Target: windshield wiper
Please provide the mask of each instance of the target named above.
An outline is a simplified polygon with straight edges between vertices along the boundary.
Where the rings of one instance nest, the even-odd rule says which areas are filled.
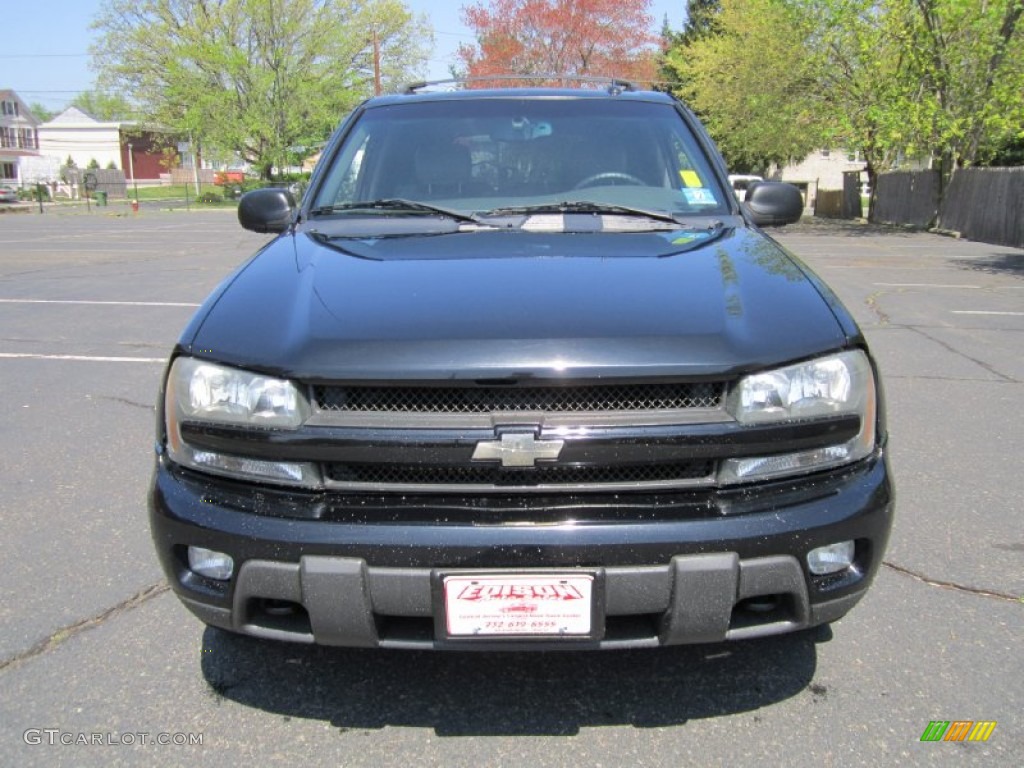
[[[680,221],[667,212],[650,210],[621,205],[596,202],[584,201],[567,201],[526,206],[508,207],[498,208],[488,211],[485,215],[492,216],[543,213],[577,213],[606,214],[645,217],[653,220],[666,222],[679,225]]]
[[[406,199],[396,198],[388,198],[369,201],[364,201],[340,204],[333,204],[314,208],[310,211],[310,215],[317,216],[331,213],[353,211],[379,211],[399,214],[403,213],[430,214],[440,215],[461,222],[483,223],[478,216],[465,212]]]

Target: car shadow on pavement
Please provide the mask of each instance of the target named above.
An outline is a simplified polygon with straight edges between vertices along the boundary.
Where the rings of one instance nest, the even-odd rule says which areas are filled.
[[[378,729],[388,726],[432,728],[438,736],[497,735],[573,735],[587,727],[625,724],[645,728],[679,725],[691,720],[755,710],[798,694],[812,681],[816,667],[816,643],[831,639],[828,627],[789,635],[735,643],[627,651],[559,653],[470,653],[340,649],[258,640],[207,627],[204,634],[200,665],[212,696],[284,716],[327,721],[339,729]]]

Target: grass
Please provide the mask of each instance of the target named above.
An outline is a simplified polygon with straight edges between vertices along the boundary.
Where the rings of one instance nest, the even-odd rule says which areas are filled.
[[[196,197],[194,188],[190,185],[169,185],[167,186],[147,186],[138,188],[138,200],[143,201],[176,200],[186,198],[186,193],[191,200]],[[127,192],[130,198],[134,198],[135,194],[135,189],[129,185]]]
[[[168,185],[166,186],[150,186],[138,188],[138,201],[143,202],[150,202],[171,201],[178,202],[188,199],[192,205],[208,207],[237,207],[237,200],[229,199],[206,203],[198,201],[194,185]],[[223,195],[224,188],[210,185],[200,185],[201,195],[212,192],[219,197]],[[135,198],[135,189],[129,185],[127,192],[129,201]]]

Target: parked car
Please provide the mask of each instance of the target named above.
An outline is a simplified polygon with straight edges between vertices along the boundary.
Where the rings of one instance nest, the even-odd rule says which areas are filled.
[[[865,339],[848,311],[818,277],[760,228],[797,221],[803,208],[798,189],[762,181],[742,205],[735,198],[722,160],[692,112],[669,96],[613,83],[606,89],[421,90],[371,99],[352,112],[332,138],[301,202],[283,187],[251,191],[239,203],[241,225],[277,236],[217,288],[196,313],[173,349],[163,380],[149,511],[156,550],[174,592],[206,624],[253,636],[331,645],[417,649],[575,649],[641,647],[754,638],[837,621],[863,597],[882,560],[894,512],[880,381]]]
[[[0,203],[15,203],[19,201],[17,191],[11,187],[3,185],[0,185]]]
[[[752,185],[763,181],[763,177],[757,175],[743,174],[729,174],[728,180],[738,200],[741,202],[745,201],[749,189]]]

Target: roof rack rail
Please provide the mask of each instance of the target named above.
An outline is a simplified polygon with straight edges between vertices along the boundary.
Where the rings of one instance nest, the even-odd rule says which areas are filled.
[[[549,83],[554,81],[592,83],[605,83],[609,92],[615,95],[624,92],[637,91],[637,86],[633,82],[623,79],[610,76],[603,76],[544,74],[526,75],[506,74],[508,75],[492,75],[445,79],[430,81],[416,81],[406,84],[400,89],[401,93],[408,95],[414,94],[425,88],[445,85],[460,86],[478,83],[484,83],[502,81],[525,82],[529,81]]]

